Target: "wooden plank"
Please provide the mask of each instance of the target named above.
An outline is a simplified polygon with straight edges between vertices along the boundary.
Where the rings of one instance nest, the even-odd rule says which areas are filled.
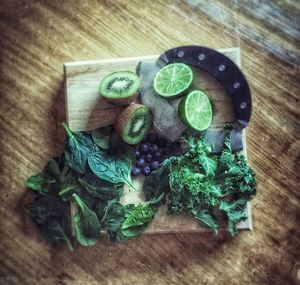
[[[113,124],[117,113],[122,108],[108,103],[99,95],[98,90],[99,83],[104,76],[111,72],[121,70],[130,70],[135,71],[137,64],[142,61],[152,61],[158,58],[156,54],[155,56],[136,57],[104,60],[76,62],[65,63],[66,101],[68,122],[72,130],[88,131],[96,128]],[[221,84],[207,73],[193,67],[195,78],[193,89],[205,89],[212,103],[214,114],[212,123],[212,127],[224,126],[224,122],[232,122],[234,119],[234,111],[229,97]],[[164,205],[159,208],[154,219],[147,229],[147,233],[193,232],[198,232],[207,231],[207,229],[200,226],[198,222],[190,217],[167,215],[167,207]],[[131,193],[125,185],[124,194],[121,199],[121,203],[125,204],[130,203],[138,203],[144,201],[143,188],[143,177],[133,180],[137,190]],[[238,47],[219,50],[241,67],[240,52]],[[252,229],[251,208],[251,203],[249,202],[246,212],[247,220],[238,225],[240,229]],[[246,137],[244,131],[243,135],[244,149],[243,151],[246,156]]]

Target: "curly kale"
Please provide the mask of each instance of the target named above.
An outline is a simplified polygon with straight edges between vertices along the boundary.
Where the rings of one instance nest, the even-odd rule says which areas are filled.
[[[211,154],[211,149],[206,145],[201,137],[197,137],[190,135],[186,135],[185,140],[191,148],[186,153],[178,157],[172,157],[164,162],[164,166],[168,171],[170,188],[171,190],[169,208],[170,213],[179,214],[184,212],[192,215],[203,224],[217,233],[218,229],[218,221],[214,214],[218,211],[225,212],[228,220],[228,230],[232,236],[237,234],[237,226],[241,221],[245,219],[245,210],[249,197],[255,194],[256,188],[255,174],[246,161],[244,156],[240,154],[233,154],[230,145],[230,130],[225,137],[223,152],[219,155],[215,155]]]

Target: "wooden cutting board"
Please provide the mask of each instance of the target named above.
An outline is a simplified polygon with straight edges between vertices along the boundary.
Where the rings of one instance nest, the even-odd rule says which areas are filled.
[[[75,131],[89,131],[101,127],[113,124],[119,111],[123,107],[116,106],[107,102],[99,95],[98,90],[100,82],[103,77],[111,72],[122,70],[130,70],[135,71],[139,62],[144,61],[151,61],[159,57],[155,54],[154,56],[134,57],[103,60],[76,62],[69,62],[64,64],[65,88],[67,120],[71,129]],[[225,122],[233,122],[235,118],[233,108],[230,99],[222,85],[207,73],[198,69],[194,69],[195,79],[194,88],[207,90],[206,91],[212,104],[214,117],[211,126],[212,128],[216,127],[223,126]],[[167,208],[164,204],[158,210],[154,219],[148,227],[146,233],[192,232],[201,232],[209,230],[201,226],[196,220],[186,216],[181,215],[177,216],[167,214]],[[142,188],[144,179],[141,176],[133,181],[137,191],[131,193],[125,185],[124,194],[121,198],[121,204],[138,203],[144,200]],[[228,57],[241,68],[240,53],[240,48],[230,48],[218,50]],[[247,219],[238,225],[238,229],[252,230],[251,206],[251,202],[248,202],[246,210]],[[246,134],[243,130],[243,140],[244,148],[242,153],[247,157],[246,150]]]

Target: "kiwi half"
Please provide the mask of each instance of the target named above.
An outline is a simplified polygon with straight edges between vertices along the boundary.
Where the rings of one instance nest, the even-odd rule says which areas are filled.
[[[129,71],[120,71],[111,73],[104,77],[100,84],[99,93],[108,101],[113,104],[120,105],[127,105],[134,101],[138,95],[140,84],[140,79],[136,73]]]
[[[122,139],[127,143],[133,145],[138,143],[142,141],[151,129],[152,124],[153,120],[153,116],[151,110],[147,107],[143,105],[137,104],[131,104],[123,109],[118,115],[114,127],[115,129]]]

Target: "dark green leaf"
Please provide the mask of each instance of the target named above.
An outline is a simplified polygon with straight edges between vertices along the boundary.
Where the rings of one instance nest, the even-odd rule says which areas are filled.
[[[215,234],[218,232],[218,226],[216,218],[207,210],[203,210],[198,208],[193,208],[192,212],[195,218],[202,222],[204,225],[212,229]]]
[[[71,251],[73,248],[70,239],[70,230],[69,207],[69,203],[64,203],[60,200],[52,196],[43,196],[37,199],[30,205],[28,207],[29,212],[33,220],[37,225],[40,232],[44,239],[46,239],[53,247],[58,247],[66,243]]]
[[[110,201],[109,201],[104,210],[104,214],[102,218],[102,220],[104,227],[105,227],[111,231],[115,231],[119,230],[125,218],[125,209],[123,205],[118,202],[114,200]]]
[[[76,232],[76,237],[80,244],[86,246],[90,246],[95,245],[96,241],[98,240],[100,236],[100,232],[101,228],[97,215],[90,209],[87,206],[83,201],[77,194],[72,194],[73,197],[78,206],[77,211],[74,217],[74,221]]]
[[[57,163],[54,159],[50,159],[47,164],[41,172],[37,174],[30,177],[25,183],[26,187],[32,190],[39,192],[40,194],[44,194],[48,192],[50,192],[52,186],[58,181],[60,173],[60,171],[59,167]]]
[[[94,143],[100,147],[102,149],[107,150],[109,149],[110,137],[112,131],[112,127],[110,125],[109,127],[105,127],[97,129],[92,132],[92,136]]]
[[[165,193],[170,191],[169,183],[169,179],[167,170],[163,167],[160,167],[158,170],[154,171],[148,176],[145,179],[143,186],[143,190],[145,195],[146,201],[151,201],[150,203],[154,205],[159,205],[164,197]]]
[[[76,133],[71,131],[69,127],[65,124],[63,124],[67,132],[66,145],[64,155],[65,153],[65,158],[68,163],[70,168],[79,173],[83,175],[86,171],[87,160],[90,153],[94,152],[96,148],[90,136],[82,132],[78,132]]]
[[[121,199],[120,198],[123,192],[123,183],[118,184],[114,184],[105,180],[103,180],[98,177],[94,174],[93,173],[90,173],[86,174],[82,177],[78,178],[78,181],[83,188],[94,197],[103,200]]]
[[[130,173],[133,165],[133,161],[129,153],[115,154],[109,154],[104,152],[95,152],[89,155],[88,160],[89,165],[94,174],[96,174],[99,178],[110,182],[116,184],[124,183],[128,185],[130,189],[135,189],[132,183]]]
[[[207,176],[212,176],[214,175],[217,168],[217,164],[215,160],[211,158],[206,155],[201,155],[200,154],[199,159],[205,171]]]

